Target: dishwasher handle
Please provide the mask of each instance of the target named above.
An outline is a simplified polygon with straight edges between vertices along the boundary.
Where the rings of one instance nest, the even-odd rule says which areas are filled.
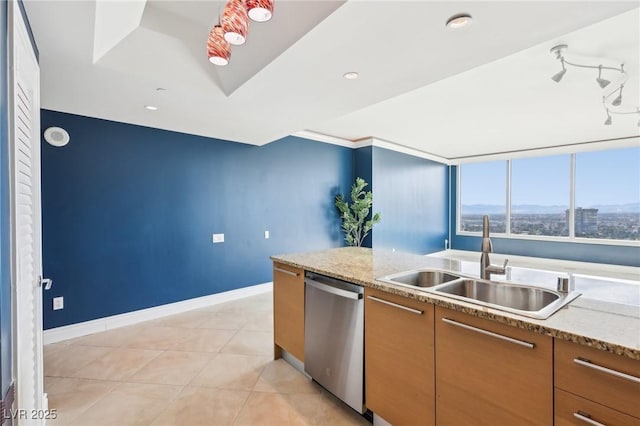
[[[335,295],[346,298],[357,300],[363,298],[363,294],[347,290],[342,289],[337,287],[322,283],[318,281],[309,278],[305,278],[306,285],[310,286],[322,291]]]

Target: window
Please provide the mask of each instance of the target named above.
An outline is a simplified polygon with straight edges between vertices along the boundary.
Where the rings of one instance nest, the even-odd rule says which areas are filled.
[[[472,232],[482,232],[482,216],[488,214],[490,218],[490,232],[495,233],[506,233],[506,198],[507,164],[504,160],[496,162],[476,163],[466,164],[460,168],[460,230]]]
[[[458,232],[478,233],[482,231],[482,215],[489,214],[492,233],[503,233],[507,236],[532,238],[591,239],[618,241],[640,241],[640,147],[613,150],[468,164],[459,166],[458,197]]]
[[[590,152],[576,154],[575,178],[575,237],[626,240],[640,240],[640,148],[629,148],[600,152]]]
[[[525,235],[562,236],[569,236],[569,225],[568,214],[570,203],[570,181],[571,159],[569,155],[542,157],[511,160],[511,233]]]

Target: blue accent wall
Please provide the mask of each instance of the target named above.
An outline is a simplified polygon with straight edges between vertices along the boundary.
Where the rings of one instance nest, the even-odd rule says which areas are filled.
[[[8,92],[7,88],[8,74],[7,40],[8,36],[7,29],[7,2],[3,0],[0,4],[0,145],[0,386],[1,398],[3,398],[12,381],[12,356],[11,289],[10,230],[9,187],[10,183],[8,161],[9,146],[8,141]]]
[[[47,329],[271,281],[272,271],[269,256],[273,254],[330,248],[343,245],[339,216],[334,204],[335,194],[348,192],[353,179],[353,154],[352,149],[290,137],[260,147],[62,113],[41,110],[42,129],[56,125],[66,129],[72,138],[67,146],[58,148],[42,143],[43,258],[45,275],[55,280],[52,290],[44,293],[44,325]],[[65,297],[65,309],[52,312],[52,297]],[[225,243],[212,244],[212,233],[225,233]],[[264,230],[270,230],[270,239],[264,239]]]
[[[373,240],[373,247],[420,254],[426,254],[443,250],[445,241],[448,237],[448,165],[378,147],[373,147],[373,157],[374,211],[381,212],[382,221],[374,227]]]
[[[631,266],[640,266],[640,247],[612,245],[533,240],[512,238],[503,238],[492,236],[491,238],[494,252],[504,254],[558,259]],[[452,248],[460,250],[480,251],[481,243],[481,236],[456,235],[457,223],[457,167],[453,166],[451,174],[451,184],[453,188],[450,208],[451,212],[452,236]]]

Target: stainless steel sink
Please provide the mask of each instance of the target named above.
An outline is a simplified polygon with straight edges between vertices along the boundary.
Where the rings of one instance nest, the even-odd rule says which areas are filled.
[[[418,287],[422,288],[431,287],[456,280],[461,278],[460,276],[449,273],[445,271],[433,269],[421,269],[403,272],[378,278],[381,281],[411,287]]]
[[[461,274],[457,275],[444,270],[432,269],[416,269],[377,278],[381,281],[451,298],[529,317],[539,319],[546,319],[579,296],[578,292],[565,293],[540,287],[470,278]]]
[[[434,288],[433,291],[457,299],[521,315],[539,319],[545,319],[579,296],[578,292],[563,293],[544,288],[473,279],[461,279]]]

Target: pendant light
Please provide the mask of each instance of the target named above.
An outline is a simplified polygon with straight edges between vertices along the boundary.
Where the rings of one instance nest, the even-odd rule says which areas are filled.
[[[259,22],[264,22],[268,21],[272,18],[274,6],[274,0],[247,0],[246,4],[249,18],[254,21]]]
[[[216,65],[223,66],[227,65],[229,63],[231,52],[231,47],[224,37],[224,29],[219,25],[215,25],[209,35],[207,44],[208,58],[210,62]]]
[[[222,29],[224,30],[224,37],[231,45],[241,45],[245,43],[248,31],[249,20],[247,12],[247,7],[244,0],[230,0],[226,5],[223,12],[221,20]]]

